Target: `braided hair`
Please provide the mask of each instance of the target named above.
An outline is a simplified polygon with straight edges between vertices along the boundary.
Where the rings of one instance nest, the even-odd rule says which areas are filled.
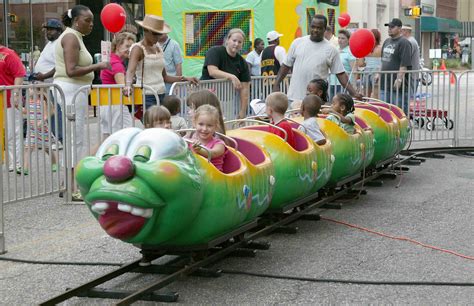
[[[328,82],[322,79],[314,79],[310,81],[310,83],[315,84],[322,92],[321,96],[320,97],[323,101],[324,103],[328,102],[329,98],[328,93]]]
[[[346,107],[347,113],[343,115],[345,115],[348,113],[353,113],[355,110],[354,106],[354,102],[352,98],[349,94],[342,93],[338,93],[336,96],[336,97],[340,103]]]

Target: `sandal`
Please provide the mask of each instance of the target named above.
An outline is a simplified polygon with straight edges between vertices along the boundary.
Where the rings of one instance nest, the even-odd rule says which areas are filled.
[[[77,192],[73,192],[72,195],[72,201],[83,201],[83,199],[81,194],[78,190]]]
[[[19,165],[16,169],[16,173],[18,174],[22,174],[23,173],[24,175],[28,175],[29,174],[29,170],[27,169],[22,169],[21,165],[20,167]]]

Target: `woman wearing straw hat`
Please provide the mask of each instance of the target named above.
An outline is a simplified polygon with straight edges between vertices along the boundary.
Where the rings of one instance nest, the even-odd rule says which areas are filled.
[[[146,15],[142,21],[138,20],[136,22],[144,31],[144,38],[137,43],[132,45],[126,77],[126,85],[124,90],[124,94],[129,95],[134,76],[138,85],[147,85],[153,88],[158,95],[160,100],[164,99],[165,89],[165,83],[170,83],[184,81],[195,83],[199,81],[195,78],[190,78],[182,76],[173,76],[167,75],[165,68],[164,53],[158,45],[158,40],[161,35],[169,33],[171,30],[162,17],[153,15]],[[158,104],[152,92],[145,90],[145,110],[152,106]]]

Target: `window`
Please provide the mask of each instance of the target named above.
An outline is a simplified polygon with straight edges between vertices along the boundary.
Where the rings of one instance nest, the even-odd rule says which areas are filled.
[[[334,32],[336,32],[335,29],[335,10],[333,9],[328,8],[327,10],[327,14],[328,24],[332,28]]]
[[[241,10],[237,11],[225,11],[203,12],[195,12],[185,13],[185,56],[190,57],[204,57],[209,48],[218,45],[222,45],[226,36],[230,29],[235,28],[240,28],[245,33],[246,37],[243,44],[241,54],[247,54],[251,51],[252,29],[252,14],[251,10]]]

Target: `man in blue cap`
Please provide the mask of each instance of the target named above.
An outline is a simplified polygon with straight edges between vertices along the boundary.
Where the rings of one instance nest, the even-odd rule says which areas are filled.
[[[60,21],[56,19],[49,19],[43,26],[46,30],[46,35],[48,42],[44,48],[34,68],[34,75],[32,79],[42,81],[46,83],[52,83],[55,70],[55,47],[57,38],[61,35],[63,27]]]
[[[49,19],[43,26],[46,31],[46,35],[48,42],[44,48],[33,70],[34,73],[30,79],[41,81],[45,83],[52,83],[55,70],[55,48],[57,41],[63,30],[63,24],[57,19]],[[58,141],[62,143],[62,116],[61,109],[58,104],[56,114],[58,118],[58,132],[55,131],[56,128],[54,118],[51,122],[52,133],[57,137]]]

